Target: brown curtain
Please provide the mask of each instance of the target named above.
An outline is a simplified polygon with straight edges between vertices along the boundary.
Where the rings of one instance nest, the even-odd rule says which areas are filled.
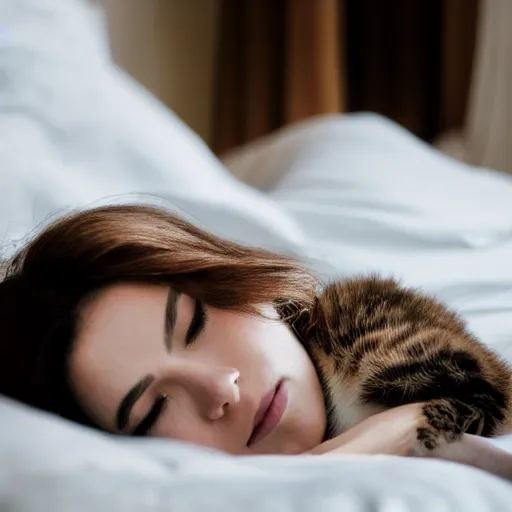
[[[317,114],[353,111],[375,111],[393,119],[425,140],[431,140],[445,129],[461,126],[464,121],[475,41],[478,0],[221,0],[213,134],[213,149],[219,153],[268,133],[282,126]]]
[[[444,5],[443,38],[442,97],[441,128],[445,130],[461,128],[466,122],[469,114],[469,99],[477,42],[477,32],[479,17],[482,13],[482,6],[480,0],[447,0]]]
[[[341,32],[339,0],[223,0],[221,4],[216,103],[214,111],[213,148],[218,153],[267,133],[282,126],[316,114],[345,111],[344,88],[341,71],[345,67],[342,61],[344,38]]]
[[[391,118],[425,140],[431,141],[443,131],[462,126],[466,109],[475,43],[478,0],[352,0],[347,2],[347,69],[349,97],[349,111],[369,110],[378,112]]]

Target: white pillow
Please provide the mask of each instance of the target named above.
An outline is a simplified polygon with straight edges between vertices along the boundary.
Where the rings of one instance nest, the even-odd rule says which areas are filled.
[[[455,512],[486,512],[508,510],[512,497],[512,487],[505,481],[468,467],[435,460],[385,456],[374,457],[351,455],[325,457],[265,456],[234,457],[195,446],[155,438],[139,439],[109,436],[86,429],[0,398],[1,433],[0,438],[0,498],[4,510],[19,510],[24,512],[169,511],[188,511],[259,512],[263,510],[308,512],[315,511],[349,510],[354,512],[377,511],[430,512],[440,510]],[[498,444],[510,450],[510,440],[505,439]]]
[[[138,200],[148,202],[148,197],[115,197],[121,194],[155,194],[168,203],[215,233],[243,242],[292,253],[302,244],[302,234],[295,222],[278,205],[231,176],[201,140],[176,117],[127,76],[112,65],[103,31],[103,21],[97,11],[81,0],[18,0],[1,4],[0,16],[0,240],[24,237],[34,226],[67,209],[101,203]]]

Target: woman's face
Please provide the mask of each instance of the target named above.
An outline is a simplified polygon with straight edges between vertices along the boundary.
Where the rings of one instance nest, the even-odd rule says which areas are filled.
[[[75,346],[70,361],[70,376],[73,389],[82,405],[95,421],[106,430],[131,435],[148,435],[164,437],[195,443],[235,454],[297,454],[312,448],[322,441],[326,423],[325,410],[321,387],[313,365],[306,352],[285,324],[277,320],[274,310],[269,306],[265,313],[275,315],[276,321],[209,307],[169,288],[149,285],[122,284],[105,289],[84,307]]]

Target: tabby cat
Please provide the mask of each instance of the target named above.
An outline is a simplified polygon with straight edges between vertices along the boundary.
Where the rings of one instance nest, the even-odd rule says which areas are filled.
[[[402,287],[394,280],[372,276],[337,281],[326,286],[311,310],[292,315],[294,320],[291,326],[310,354],[317,367],[322,382],[328,413],[328,439],[338,435],[373,414],[394,407],[411,403],[424,402],[422,410],[423,420],[416,430],[420,451],[427,453],[437,448],[442,441],[453,442],[465,433],[491,437],[510,430],[512,423],[511,369],[500,358],[468,332],[462,320],[437,301],[414,290]]]

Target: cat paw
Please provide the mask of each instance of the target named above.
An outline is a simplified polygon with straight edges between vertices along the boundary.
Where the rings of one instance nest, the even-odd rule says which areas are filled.
[[[479,412],[471,407],[461,402],[454,400],[447,400],[442,399],[430,401],[424,404],[422,408],[422,417],[416,431],[420,455],[426,455],[438,449],[442,443],[452,443],[460,439],[470,426],[476,422],[480,422],[481,416]]]

